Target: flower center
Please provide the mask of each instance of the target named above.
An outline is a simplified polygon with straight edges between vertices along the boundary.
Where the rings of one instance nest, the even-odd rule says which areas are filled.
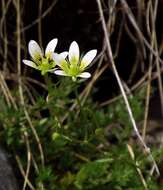
[[[76,77],[79,73],[80,75],[80,69],[78,65],[70,65],[69,68],[69,72],[67,73],[71,76],[72,76]]]

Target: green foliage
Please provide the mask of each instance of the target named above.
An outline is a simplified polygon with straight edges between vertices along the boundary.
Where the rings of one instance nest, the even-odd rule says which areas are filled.
[[[78,173],[77,172],[75,184],[78,189],[91,189],[98,186],[102,186],[106,184],[110,181],[110,176],[108,170],[110,163],[112,160],[108,158],[109,159],[105,159],[97,160],[84,164]]]
[[[134,161],[131,158],[126,146],[130,138],[130,134],[132,130],[131,124],[123,100],[120,99],[104,108],[100,108],[96,102],[95,104],[89,96],[84,105],[77,103],[75,89],[78,90],[78,84],[72,83],[71,79],[62,79],[59,84],[55,84],[48,80],[48,93],[44,96],[35,96],[35,104],[29,103],[30,102],[27,96],[25,96],[27,111],[32,124],[37,134],[43,150],[45,161],[44,167],[41,162],[41,157],[38,142],[21,105],[16,110],[11,106],[7,106],[2,96],[0,99],[0,121],[2,126],[0,132],[1,140],[14,154],[19,155],[21,162],[23,168],[27,168],[27,152],[30,151],[32,157],[31,166],[28,177],[32,184],[38,190],[44,189],[45,190],[96,190],[142,190],[144,189]],[[138,146],[132,145],[136,159],[140,164],[139,166],[150,189],[157,190],[161,189],[155,178],[150,177],[149,169],[150,163],[144,154],[139,150]],[[142,115],[144,111],[143,104],[143,96],[138,93],[128,98],[132,107],[136,121],[142,120]],[[157,159],[161,164],[162,160],[160,155],[156,154]],[[76,106],[72,109],[71,107],[75,102]],[[29,144],[30,149],[27,151],[27,144]]]

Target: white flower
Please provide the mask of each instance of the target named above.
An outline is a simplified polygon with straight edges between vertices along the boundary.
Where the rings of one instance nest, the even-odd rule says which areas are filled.
[[[28,50],[30,55],[32,59],[33,60],[23,60],[23,63],[29,66],[41,71],[42,75],[46,74],[45,73],[54,71],[55,69],[56,64],[54,60],[53,59],[53,54],[58,42],[58,39],[54,38],[56,39],[51,40],[47,45],[46,49],[45,50],[45,54],[43,51],[40,47],[36,41],[32,40],[31,39],[28,45]],[[65,53],[66,55],[66,52]]]
[[[68,76],[72,77],[73,80],[76,81],[77,77],[86,78],[92,77],[90,76],[92,75],[88,72],[84,72],[84,70],[88,67],[95,57],[97,53],[97,50],[91,50],[86,53],[81,59],[80,56],[80,52],[79,47],[77,43],[78,42],[73,41],[70,46],[68,54],[68,58],[66,59],[64,58],[66,57],[61,54],[54,53],[53,56],[53,58],[56,63],[62,70],[55,70],[54,72],[55,74],[64,76]]]

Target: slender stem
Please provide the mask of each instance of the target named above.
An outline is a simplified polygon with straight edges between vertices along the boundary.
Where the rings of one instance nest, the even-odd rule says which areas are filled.
[[[77,102],[77,103],[81,112],[82,109],[82,106],[80,100],[78,92],[78,86],[75,86],[75,95]]]
[[[78,106],[79,106],[79,110],[84,119],[85,120],[86,120],[85,116],[85,112],[84,114],[83,109],[80,99],[78,92],[78,86],[75,86],[75,94]],[[88,136],[87,126],[85,125],[84,124],[85,134],[84,141],[87,142]]]

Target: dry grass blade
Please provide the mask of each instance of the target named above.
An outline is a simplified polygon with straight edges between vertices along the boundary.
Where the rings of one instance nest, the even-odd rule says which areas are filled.
[[[26,179],[26,181],[31,190],[35,190],[35,189],[31,182],[30,182],[28,178],[26,178],[25,170],[24,172],[23,166],[21,162],[21,160],[17,154],[16,156],[16,160],[21,173],[25,180]]]
[[[52,2],[51,7],[50,5],[48,9],[46,9],[46,11],[41,14],[41,17],[40,17],[35,20],[30,24],[22,28],[21,29],[21,33],[22,33],[29,29],[35,25],[39,22],[41,21],[39,20],[44,18],[48,15],[49,11],[50,13],[51,11],[54,7],[58,1],[59,0],[56,0]]]
[[[146,190],[148,190],[148,187],[146,182],[143,176],[143,174],[141,170],[140,171],[138,163],[139,162],[135,161],[135,157],[132,147],[128,144],[127,143],[127,147],[132,160],[135,162],[136,169],[140,177],[142,183],[145,189]]]
[[[146,46],[151,52],[151,54],[152,52],[154,56],[158,58],[160,63],[163,64],[163,61],[162,60],[158,55],[157,51],[154,50],[146,39],[143,34],[139,28],[139,27],[136,22],[133,14],[132,13],[132,12],[129,7],[126,1],[125,0],[121,0],[121,1],[123,8],[123,9],[126,13],[131,23],[140,37],[144,42],[144,43]]]
[[[118,73],[115,65],[112,53],[112,51],[109,38],[108,36],[108,32],[107,30],[105,21],[103,13],[102,6],[100,0],[96,0],[98,5],[99,12],[102,24],[103,30],[104,30],[104,34],[106,41],[107,48],[107,52],[109,59],[109,61],[111,65],[113,70],[118,84],[124,100],[129,116],[130,119],[134,129],[136,133],[138,138],[140,141],[146,152],[149,156],[151,160],[152,161],[158,175],[160,174],[159,171],[158,167],[150,151],[150,149],[146,144],[141,136],[139,132],[134,118],[133,115],[131,108],[128,101],[127,96],[124,89]]]
[[[28,178],[30,170],[31,164],[31,153],[29,141],[27,132],[24,132],[24,136],[26,144],[27,150],[27,165],[26,172],[24,178],[23,190],[25,190],[28,183]]]
[[[44,167],[44,158],[43,149],[38,135],[33,125],[28,113],[27,108],[26,110],[25,103],[23,93],[22,83],[21,74],[21,46],[20,48],[21,44],[21,40],[20,23],[21,18],[20,11],[20,0],[18,0],[16,5],[17,13],[17,62],[18,76],[19,92],[21,105],[22,105],[24,109],[24,113],[28,122],[35,137],[38,144],[38,146],[40,153],[42,165],[43,169]]]

